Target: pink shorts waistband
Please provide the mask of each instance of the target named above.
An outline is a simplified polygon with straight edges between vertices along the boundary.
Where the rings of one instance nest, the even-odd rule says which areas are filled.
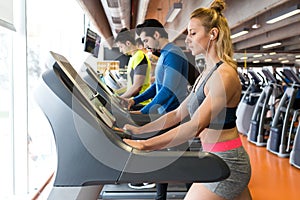
[[[242,146],[242,143],[240,137],[237,138],[232,140],[222,142],[212,143],[202,143],[203,151],[214,152],[221,152],[226,151],[237,148]]]

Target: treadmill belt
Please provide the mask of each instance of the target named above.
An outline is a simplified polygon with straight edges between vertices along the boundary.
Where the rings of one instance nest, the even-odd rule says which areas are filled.
[[[129,187],[127,183],[125,184],[110,184],[104,185],[104,186],[98,198],[102,200],[109,199],[155,199],[156,193],[156,188],[144,189],[133,189]],[[187,191],[186,185],[182,183],[169,183],[168,186],[168,190],[167,199],[183,199]]]

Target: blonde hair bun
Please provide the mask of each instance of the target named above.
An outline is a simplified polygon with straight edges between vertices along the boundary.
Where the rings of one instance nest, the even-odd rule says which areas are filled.
[[[222,12],[225,8],[225,2],[222,0],[216,0],[211,4],[210,8],[216,10],[217,13],[222,14]]]

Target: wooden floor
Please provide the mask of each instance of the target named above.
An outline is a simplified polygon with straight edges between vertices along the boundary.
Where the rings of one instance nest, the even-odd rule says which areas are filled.
[[[271,153],[267,151],[265,147],[259,147],[247,141],[247,137],[241,136],[243,144],[250,157],[252,168],[252,175],[249,186],[253,199],[254,200],[300,200],[300,170],[289,164],[289,158],[281,158],[276,155]]]

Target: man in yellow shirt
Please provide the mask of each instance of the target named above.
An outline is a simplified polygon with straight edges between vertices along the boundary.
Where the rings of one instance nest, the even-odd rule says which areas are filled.
[[[131,56],[128,63],[127,70],[127,87],[126,92],[121,95],[121,97],[128,98],[136,96],[142,93],[150,86],[151,82],[151,63],[147,55],[141,50],[136,46],[135,38],[133,37],[131,32],[127,28],[123,28],[118,34],[115,40],[115,42],[119,49],[121,53]],[[147,104],[151,101],[149,100],[140,103],[142,106]]]

